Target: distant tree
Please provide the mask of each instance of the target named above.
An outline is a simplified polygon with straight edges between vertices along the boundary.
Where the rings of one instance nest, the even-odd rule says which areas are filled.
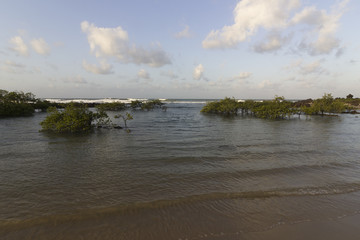
[[[310,107],[302,107],[302,110],[305,114],[310,115],[315,115],[319,114],[323,116],[327,113],[340,113],[344,111],[347,107],[342,99],[334,99],[332,95],[329,93],[330,94],[325,93],[322,98],[314,100],[313,103]]]
[[[316,99],[313,104],[312,107],[314,112],[319,113],[323,116],[325,112],[331,112],[331,106],[334,100],[333,96],[329,93],[330,94],[325,93],[321,99]]]
[[[6,90],[0,89],[0,100],[2,100],[8,93],[8,91]]]
[[[141,107],[142,110],[148,110],[146,111],[153,110],[155,108],[160,108],[165,104],[160,101],[162,100],[156,99],[155,100],[151,100],[144,102],[142,102]]]
[[[163,106],[166,104],[160,101],[162,100],[156,99],[153,100],[141,101],[139,100],[131,101],[130,106],[132,109],[136,109],[147,110],[147,111],[152,110],[156,108],[160,108],[163,109]]]
[[[351,94],[349,94],[345,97],[348,99],[353,99],[353,95]]]
[[[142,103],[144,102],[137,100],[133,101],[131,101],[130,106],[130,107],[134,109],[141,108],[142,107]]]
[[[112,102],[110,103],[103,103],[96,106],[97,109],[107,111],[120,111],[126,109],[126,104],[121,102]]]
[[[36,109],[40,109],[42,111],[46,111],[50,106],[57,105],[55,104],[54,104],[46,100],[35,99],[37,100],[33,103],[33,107]]]

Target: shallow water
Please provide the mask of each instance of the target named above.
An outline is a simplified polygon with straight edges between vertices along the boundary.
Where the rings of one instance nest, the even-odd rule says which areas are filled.
[[[123,130],[99,129],[92,133],[79,135],[56,135],[39,132],[39,123],[47,114],[37,113],[33,117],[0,119],[0,238],[13,239],[226,239],[248,233],[265,231],[283,225],[331,219],[357,214],[360,210],[360,118],[354,115],[342,115],[338,117],[326,117],[296,118],[285,121],[272,121],[243,116],[229,118],[199,113],[203,104],[191,103],[170,103],[166,112],[158,110],[147,112],[135,111],[133,120],[128,123],[132,131],[129,135]]]

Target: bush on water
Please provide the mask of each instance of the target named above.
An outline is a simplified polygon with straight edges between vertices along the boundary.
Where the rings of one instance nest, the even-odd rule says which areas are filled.
[[[35,108],[44,111],[52,104],[50,102],[42,100],[35,98],[35,95],[29,92],[28,93],[20,92],[16,91],[10,92],[0,89],[0,117],[12,117],[31,116],[35,112]]]
[[[347,99],[340,98],[334,99],[331,94],[324,94],[322,98],[314,100],[309,99],[304,101],[293,102],[285,100],[285,98],[276,96],[273,100],[256,101],[252,100],[247,100],[243,102],[239,102],[233,98],[228,98],[218,101],[209,102],[202,108],[201,112],[206,113],[211,113],[225,115],[236,115],[240,112],[243,114],[250,114],[256,117],[267,119],[288,119],[295,114],[299,115],[303,113],[307,115],[322,115],[320,116],[330,115],[336,113],[340,113],[353,110],[357,106],[351,103],[359,104],[357,100],[353,99],[348,96]]]

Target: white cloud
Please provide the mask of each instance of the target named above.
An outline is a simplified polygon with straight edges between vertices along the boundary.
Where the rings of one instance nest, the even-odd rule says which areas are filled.
[[[231,25],[227,25],[220,29],[211,31],[202,42],[203,48],[234,48],[241,42],[248,41],[261,29],[270,33],[265,40],[254,45],[253,50],[260,53],[277,51],[289,43],[292,38],[287,32],[294,31],[296,39],[302,39],[298,45],[298,49],[312,55],[330,54],[333,50],[338,58],[344,51],[340,45],[340,40],[335,36],[339,27],[341,18],[344,13],[349,0],[340,0],[329,10],[319,9],[314,6],[307,6],[295,13],[294,11],[300,7],[300,0],[241,0],[236,6],[233,12],[234,16],[234,23]],[[305,29],[300,29],[298,28],[305,25]]]
[[[128,35],[126,31],[121,28],[121,26],[114,28],[101,28],[97,27],[93,24],[89,24],[86,20],[81,23],[81,30],[86,33],[90,47],[91,51],[98,57],[105,56],[115,56],[119,58],[125,58],[121,54],[123,50],[128,47]]]
[[[193,73],[193,77],[195,80],[199,80],[203,78],[204,68],[202,64],[199,64],[199,65],[195,67]]]
[[[301,88],[310,89],[318,89],[318,80],[311,77],[307,78],[301,78],[297,79],[298,86]]]
[[[145,64],[152,67],[160,67],[167,64],[171,64],[171,61],[167,54],[161,48],[160,44],[153,44],[149,49],[145,49],[141,47],[137,47],[135,44],[131,44],[129,40],[128,33],[120,26],[113,28],[105,28],[97,27],[93,24],[88,23],[86,20],[81,23],[81,28],[83,32],[87,34],[87,36],[90,47],[91,52],[97,57],[113,57],[117,58],[120,62],[126,63]]]
[[[249,72],[241,72],[241,73],[229,79],[229,81],[239,80],[243,80],[248,78],[253,74]]]
[[[267,37],[265,41],[254,45],[254,51],[260,53],[268,52],[272,52],[276,51],[280,49],[286,44],[289,42],[291,37],[282,37],[279,32],[271,32]]]
[[[182,38],[187,38],[191,37],[191,34],[189,30],[189,26],[187,24],[184,29],[181,31],[175,34],[175,38],[181,39]]]
[[[236,47],[238,43],[244,41],[256,33],[260,27],[268,30],[285,28],[288,24],[288,19],[290,14],[294,9],[298,8],[300,4],[300,0],[241,0],[234,9],[234,24],[229,26],[225,26],[220,30],[213,30],[210,32],[202,43],[203,48],[232,48]]]
[[[137,76],[140,78],[146,79],[150,79],[150,75],[148,73],[145,69],[141,69],[138,73]]]
[[[309,36],[303,39],[299,47],[304,50],[308,51],[312,55],[316,55],[327,54],[331,52],[335,49],[339,48],[340,42],[336,37],[336,33],[339,26],[339,21],[344,12],[348,0],[344,0],[333,7],[331,14],[324,10],[318,10],[315,6],[305,8],[300,12],[295,15],[292,20],[292,24],[305,24],[311,27]]]
[[[8,60],[4,62],[5,65],[9,67],[20,68],[25,68],[26,66],[22,64],[18,63]]]
[[[225,78],[221,77],[216,81],[210,81],[208,85],[219,89],[226,90],[232,90],[241,86],[241,87],[248,86],[249,82],[246,80],[252,76],[252,73],[250,72],[240,72],[238,75],[230,77]]]
[[[279,88],[280,84],[278,83],[274,83],[268,80],[264,80],[258,84],[257,87],[261,89],[275,89]]]
[[[101,60],[100,62],[100,66],[95,65],[97,64],[93,64],[87,63],[84,59],[82,65],[85,70],[92,73],[97,74],[111,74],[113,73],[112,69],[112,65],[110,64],[105,60]]]
[[[26,71],[26,66],[22,64],[18,63],[8,60],[6,61],[4,61],[0,69],[0,70],[4,71],[8,73],[18,74],[25,73]]]
[[[11,38],[9,42],[14,46],[10,49],[12,50],[23,56],[27,56],[29,55],[28,51],[28,47],[27,46],[24,42],[22,38],[20,36],[16,36],[12,38]]]
[[[244,79],[248,78],[253,74],[249,72],[243,72],[241,73],[237,76],[235,76],[239,79]]]
[[[76,85],[82,84],[86,84],[88,83],[84,78],[80,76],[75,76],[77,77],[68,77],[63,79],[63,82],[68,83],[72,83]]]
[[[303,75],[320,74],[326,74],[329,72],[321,66],[321,61],[316,61],[309,63],[304,63],[301,59],[290,64],[290,65],[284,68],[291,71],[294,70],[299,74],[305,76]]]
[[[320,61],[314,61],[314,62],[307,64],[303,64],[299,66],[299,73],[303,75],[313,74],[315,73],[319,73],[323,72]]]
[[[12,60],[6,60],[8,61],[4,61],[2,65],[0,63],[0,70],[8,73],[15,74],[41,74],[41,70],[37,67],[29,67],[23,64],[11,61]]]
[[[32,47],[35,51],[36,52],[41,55],[49,55],[50,53],[50,48],[49,46],[43,38],[38,38],[40,39],[34,39],[31,41],[31,45]]]

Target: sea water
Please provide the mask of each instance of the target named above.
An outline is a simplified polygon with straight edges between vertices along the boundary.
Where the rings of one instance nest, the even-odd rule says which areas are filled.
[[[86,134],[55,134],[40,132],[40,122],[46,117],[46,113],[35,113],[32,117],[0,119],[0,239],[184,239],[232,239],[248,233],[260,232],[286,225],[333,219],[358,214],[360,210],[360,119],[355,115],[340,115],[336,117],[294,117],[289,120],[278,121],[259,119],[249,116],[226,117],[199,113],[206,100],[167,100],[167,111],[156,109],[152,111],[132,111],[134,119],[128,122],[131,133],[117,129],[98,129]],[[110,117],[117,113],[109,112]]]

